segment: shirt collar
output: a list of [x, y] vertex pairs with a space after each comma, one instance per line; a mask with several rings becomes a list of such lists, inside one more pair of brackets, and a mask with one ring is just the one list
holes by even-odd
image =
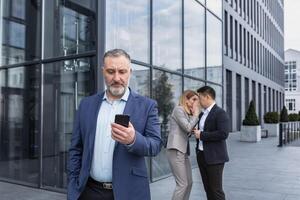
[[209, 113], [213, 107], [216, 103], [217, 102], [213, 102], [208, 108], [204, 109], [203, 113], [204, 112], [205, 113]]
[[[130, 90], [127, 86], [126, 88], [126, 91], [125, 92], [121, 98], [118, 100], [122, 100], [126, 102], [127, 102], [128, 98], [129, 98]], [[102, 99], [104, 100], [108, 100], [107, 93], [107, 89], [104, 93], [104, 95]]]

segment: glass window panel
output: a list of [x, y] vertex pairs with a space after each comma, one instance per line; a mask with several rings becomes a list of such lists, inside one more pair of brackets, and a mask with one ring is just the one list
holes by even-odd
[[40, 58], [40, 9], [41, 11], [40, 4], [41, 4], [39, 0], [34, 1], [16, 0], [12, 0], [8, 1], [1, 1], [0, 6], [0, 66], [3, 65], [16, 64], [21, 63], [25, 61], [31, 61], [36, 60]]
[[136, 92], [141, 95], [145, 96], [150, 97], [150, 69], [147, 67], [142, 66], [134, 64], [131, 64], [132, 69], [132, 73], [130, 81], [130, 88], [131, 88]]
[[205, 17], [204, 15], [205, 11], [203, 7], [199, 3], [194, 0], [185, 1], [184, 29], [185, 32], [184, 37], [184, 73], [198, 78], [205, 79], [205, 30]]
[[157, 70], [153, 70], [153, 89], [152, 87], [153, 94], [153, 98], [157, 100], [158, 106], [159, 115], [161, 126], [161, 134], [163, 142], [163, 147], [161, 151], [158, 156], [152, 158], [152, 178], [157, 179], [171, 172], [169, 166], [168, 162], [166, 158], [166, 151], [165, 146], [166, 148], [167, 137], [169, 130], [168, 122], [169, 122], [170, 115], [175, 105], [178, 104], [179, 98], [182, 92], [182, 80], [180, 76]]
[[222, 87], [217, 85], [211, 84], [206, 84], [211, 87], [215, 90], [216, 95], [216, 99], [215, 100], [217, 104], [219, 107], [223, 107], [222, 92]]
[[43, 131], [43, 152], [42, 163], [43, 161], [42, 185], [59, 188], [66, 188], [67, 184], [67, 176], [66, 169], [68, 156], [67, 155], [69, 149], [73, 127], [73, 122], [76, 110], [82, 98], [91, 95], [95, 90], [95, 83], [93, 66], [95, 66], [95, 58], [81, 58], [79, 59], [67, 60], [46, 64], [44, 68], [44, 75], [43, 118], [44, 122]]
[[96, 0], [89, 0], [85, 1], [79, 0], [73, 0], [71, 1], [44, 1], [46, 10], [45, 11], [45, 47], [44, 52], [45, 58], [48, 58], [60, 56], [64, 56], [82, 53], [96, 49], [96, 15], [95, 11], [96, 7]]
[[127, 51], [131, 56], [131, 58], [142, 62], [149, 63], [150, 51], [150, 0], [138, 0], [134, 1], [134, 3], [130, 0], [108, 0], [106, 4], [106, 14], [106, 49], [121, 48]]
[[186, 78], [185, 76], [184, 81], [184, 90], [187, 90], [188, 89], [196, 91], [196, 90], [205, 85], [205, 83], [201, 81], [195, 80], [190, 78]]
[[[9, 35], [5, 35], [6, 40], [4, 42], [5, 45], [18, 49], [25, 49], [25, 39], [24, 37], [26, 28], [25, 25], [18, 23], [12, 21], [4, 20], [4, 24], [6, 22], [7, 33], [9, 33]], [[24, 55], [23, 56], [24, 58]]]
[[208, 12], [207, 15], [207, 80], [221, 84], [222, 82], [222, 24], [220, 20], [219, 20], [214, 16]]
[[40, 69], [38, 66], [30, 66], [26, 67], [21, 67], [6, 69], [0, 69], [0, 158], [1, 164], [0, 177], [28, 183], [38, 186], [39, 174], [39, 159], [40, 121], [40, 77], [39, 79]]
[[18, 18], [25, 20], [25, 6], [26, 0], [11, 0], [12, 4], [12, 16]]
[[206, 5], [208, 9], [209, 9], [219, 17], [222, 18], [222, 0], [207, 0]]
[[181, 50], [182, 52], [181, 43], [181, 29], [181, 0], [165, 0], [163, 1], [153, 1], [153, 64], [157, 66], [179, 71], [181, 71], [182, 67]]

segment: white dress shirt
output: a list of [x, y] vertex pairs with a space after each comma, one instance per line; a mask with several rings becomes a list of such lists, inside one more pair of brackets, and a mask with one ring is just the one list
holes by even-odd
[[122, 98], [118, 100], [110, 101], [109, 100], [105, 92], [100, 109], [98, 114], [96, 130], [93, 155], [90, 173], [90, 176], [95, 180], [101, 182], [112, 182], [112, 172], [113, 154], [115, 145], [115, 141], [111, 137], [111, 123], [113, 123], [116, 114], [123, 114], [130, 92], [128, 87]]
[[[203, 113], [203, 114], [199, 122], [199, 128], [200, 132], [203, 132], [204, 131], [204, 127], [206, 119], [209, 113], [215, 104], [215, 102], [213, 103], [207, 108], [202, 111]], [[203, 143], [200, 139], [199, 142], [198, 150], [199, 149], [201, 151], [203, 151]], [[200, 137], [201, 139], [201, 135], [200, 133]]]

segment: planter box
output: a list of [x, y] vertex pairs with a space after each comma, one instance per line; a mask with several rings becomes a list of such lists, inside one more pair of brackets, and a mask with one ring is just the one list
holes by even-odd
[[240, 141], [249, 142], [256, 142], [261, 141], [261, 127], [260, 125], [256, 126], [244, 126], [244, 124], [241, 128], [241, 130]]
[[277, 137], [279, 134], [279, 123], [265, 123], [264, 125], [264, 129], [268, 130], [268, 136], [275, 137]]

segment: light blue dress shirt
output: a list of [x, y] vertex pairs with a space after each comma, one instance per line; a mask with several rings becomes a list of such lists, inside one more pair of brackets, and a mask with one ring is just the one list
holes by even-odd
[[[203, 132], [204, 131], [204, 127], [206, 119], [209, 113], [215, 104], [215, 102], [211, 104], [208, 108], [203, 110], [203, 114], [199, 122], [199, 128], [200, 132]], [[200, 139], [199, 142], [198, 150], [199, 149], [201, 151], [203, 151], [203, 143]], [[201, 139], [201, 134], [200, 137]]]
[[129, 88], [127, 88], [122, 98], [118, 100], [110, 101], [109, 100], [105, 92], [101, 106], [98, 113], [96, 130], [94, 146], [94, 150], [90, 172], [90, 176], [95, 180], [101, 182], [112, 182], [112, 174], [113, 154], [115, 145], [115, 141], [111, 137], [111, 123], [113, 123], [116, 114], [123, 114], [130, 92]]

